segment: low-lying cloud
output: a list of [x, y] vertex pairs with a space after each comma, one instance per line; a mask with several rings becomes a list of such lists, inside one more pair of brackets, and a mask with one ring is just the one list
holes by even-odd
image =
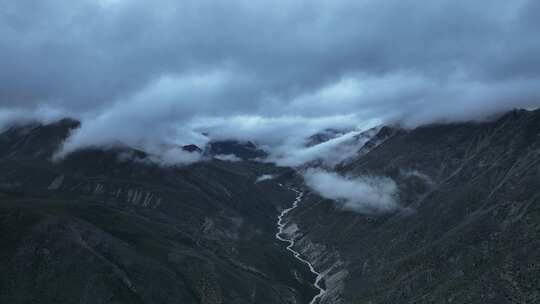
[[238, 162], [243, 160], [237, 156], [233, 154], [220, 154], [218, 155], [213, 156], [213, 158], [224, 161], [234, 162]]
[[326, 167], [331, 168], [344, 161], [354, 156], [371, 138], [377, 134], [379, 128], [374, 128], [364, 131], [352, 131], [338, 136], [322, 143], [308, 147], [303, 146], [299, 147], [283, 145], [273, 151], [274, 153], [270, 159], [280, 165], [287, 166], [300, 166], [307, 163], [317, 162]]
[[[157, 154], [148, 154], [143, 158], [129, 150], [122, 152], [118, 155], [118, 160], [122, 162], [135, 162], [139, 163], [156, 165], [165, 167], [176, 166], [181, 166], [191, 164], [205, 159], [201, 153], [197, 152], [190, 152], [186, 151], [181, 148], [176, 148], [170, 147], [170, 148], [161, 150], [161, 153]], [[52, 160], [60, 160], [62, 156], [60, 155], [55, 155]], [[113, 147], [100, 147], [103, 148], [115, 148]], [[119, 148], [125, 148], [124, 146]]]
[[303, 174], [306, 184], [322, 197], [336, 201], [343, 209], [366, 214], [382, 213], [395, 211], [399, 208], [398, 201], [398, 188], [396, 184], [392, 179], [385, 177], [366, 176], [354, 177], [345, 177], [333, 172], [322, 171], [315, 169], [310, 169]]
[[271, 180], [275, 178], [275, 176], [270, 174], [264, 174], [260, 176], [256, 179], [255, 183], [263, 182], [264, 181]]

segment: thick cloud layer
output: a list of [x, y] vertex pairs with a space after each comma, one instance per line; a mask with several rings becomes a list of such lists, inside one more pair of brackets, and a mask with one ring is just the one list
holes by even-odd
[[83, 119], [83, 128], [66, 143], [64, 153], [83, 146], [122, 143], [158, 150], [158, 145], [199, 144], [207, 140], [199, 132], [208, 132], [213, 137], [236, 137], [257, 140], [272, 147], [299, 142], [301, 137], [323, 128], [365, 126], [379, 122], [398, 121], [410, 126], [436, 121], [474, 119], [516, 107], [537, 107], [540, 103], [540, 38], [540, 5], [534, 0], [475, 2], [461, 0], [405, 1], [343, 0], [259, 1], [159, 0], [153, 1], [101, 0], [29, 1], [0, 1], [0, 125], [15, 119], [37, 117], [44, 119], [65, 115]]

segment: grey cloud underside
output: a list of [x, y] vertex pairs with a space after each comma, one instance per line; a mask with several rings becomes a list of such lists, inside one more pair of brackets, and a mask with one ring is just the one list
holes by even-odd
[[[11, 117], [69, 115], [83, 119], [83, 127], [66, 146], [75, 147], [120, 141], [135, 145], [147, 145], [159, 138], [173, 144], [202, 142], [197, 132], [208, 131], [214, 136], [253, 138], [270, 145], [282, 144], [326, 127], [358, 125], [367, 121], [399, 121], [413, 125], [439, 120], [458, 120], [476, 118], [514, 107], [537, 107], [540, 103], [540, 41], [538, 34], [540, 15], [538, 1], [491, 1], [487, 3], [464, 1], [320, 1], [274, 1], [271, 5], [262, 1], [131, 1], [119, 0], [46, 2], [35, 1], [0, 1], [0, 97], [1, 121]], [[289, 130], [277, 136], [275, 130]]]

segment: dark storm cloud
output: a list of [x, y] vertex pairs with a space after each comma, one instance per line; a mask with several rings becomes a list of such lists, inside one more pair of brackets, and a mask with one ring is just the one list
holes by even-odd
[[[230, 1], [183, 0], [134, 1], [120, 0], [42, 1], [34, 0], [20, 1], [0, 0], [0, 120], [18, 117], [71, 115], [83, 119], [84, 127], [66, 145], [68, 150], [84, 145], [110, 143], [118, 140], [135, 145], [145, 145], [160, 140], [176, 143], [204, 141], [192, 130], [211, 129], [215, 136], [257, 137], [271, 144], [279, 144], [327, 126], [364, 124], [368, 121], [401, 121], [411, 126], [437, 120], [473, 119], [515, 107], [534, 107], [540, 104], [540, 40], [538, 36], [540, 15], [538, 1], [414, 1], [390, 0], [274, 1], [270, 3], [256, 0]], [[276, 130], [288, 130], [279, 136], [274, 134]]]

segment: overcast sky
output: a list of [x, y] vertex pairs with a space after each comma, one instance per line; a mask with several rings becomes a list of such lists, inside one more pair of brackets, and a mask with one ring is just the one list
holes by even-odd
[[400, 0], [277, 0], [273, 1], [141, 0], [0, 0], [0, 122], [20, 118], [52, 119], [61, 116], [72, 116], [83, 120], [83, 127], [70, 142], [72, 147], [121, 141], [134, 145], [150, 145], [163, 141], [182, 144], [205, 142], [200, 131], [209, 131], [212, 136], [255, 139], [268, 145], [278, 145], [325, 127], [367, 126], [379, 123], [400, 121], [409, 126], [435, 121], [474, 119], [516, 107], [532, 108], [540, 105], [540, 1]]

